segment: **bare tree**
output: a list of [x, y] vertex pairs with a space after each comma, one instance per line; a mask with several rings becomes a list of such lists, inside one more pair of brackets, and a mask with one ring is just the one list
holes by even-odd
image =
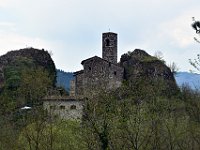
[[[190, 64], [199, 72], [200, 70], [200, 54], [197, 54], [197, 58], [193, 60], [189, 59]], [[193, 22], [191, 25], [196, 32], [196, 34], [200, 36], [200, 21], [196, 21], [194, 16], [193, 18], [192, 16]], [[196, 37], [194, 37], [194, 40], [199, 43], [200, 43], [200, 40]]]
[[176, 74], [177, 73], [179, 69], [176, 64], [177, 63], [173, 62], [168, 65], [168, 66], [173, 74]]
[[[192, 16], [193, 22], [191, 25], [196, 32], [197, 36], [198, 35], [200, 34], [200, 21], [196, 21], [194, 16], [193, 18]], [[194, 40], [199, 43], [200, 43], [199, 39], [196, 37], [194, 37]]]
[[164, 63], [165, 63], [164, 57], [162, 52], [161, 51], [157, 51], [154, 53], [154, 57], [155, 57], [160, 60]]

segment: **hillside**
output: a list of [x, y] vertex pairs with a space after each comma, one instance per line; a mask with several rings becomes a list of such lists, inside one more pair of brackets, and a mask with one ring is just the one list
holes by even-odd
[[157, 58], [150, 55], [143, 50], [137, 49], [135, 49], [135, 50], [122, 55], [120, 61], [120, 65], [124, 67], [125, 71], [124, 76], [126, 80], [130, 82], [130, 81], [134, 83], [131, 84], [135, 84], [134, 82], [141, 80], [141, 82], [147, 85], [149, 85], [156, 89], [161, 88], [163, 89], [162, 94], [176, 93], [178, 89], [175, 80], [174, 76], [169, 67], [167, 67], [163, 61]]
[[[0, 57], [0, 104], [4, 106], [2, 106], [2, 110], [6, 110], [8, 111], [16, 109], [23, 106], [27, 105], [31, 106], [41, 104], [41, 100], [49, 91], [55, 87], [56, 81], [56, 74], [55, 65], [48, 51], [31, 48], [25, 48], [27, 49], [22, 49], [14, 51], [11, 51], [4, 55]], [[9, 106], [12, 105], [12, 107]]]
[[70, 87], [70, 81], [74, 79], [73, 74], [72, 72], [66, 72], [62, 70], [57, 69], [56, 71], [57, 71], [56, 86], [58, 87], [62, 87], [67, 91], [69, 91]]
[[[0, 120], [1, 124], [0, 133], [0, 146], [3, 149], [29, 149], [31, 146], [34, 149], [79, 149], [129, 149], [140, 143], [140, 148], [134, 149], [167, 149], [171, 146], [175, 149], [199, 149], [199, 144], [198, 142], [200, 130], [199, 121], [200, 95], [191, 90], [179, 91], [175, 97], [171, 97], [166, 94], [163, 96], [159, 96], [163, 91], [163, 84], [165, 89], [177, 88], [174, 77], [170, 70], [163, 62], [141, 50], [137, 50], [124, 55], [121, 60], [121, 65], [125, 67], [125, 81], [123, 85], [115, 91], [111, 92], [107, 92], [103, 91], [94, 97], [85, 99], [82, 120], [68, 120], [58, 119], [60, 114], [65, 111], [67, 115], [71, 111], [74, 115], [77, 109], [76, 100], [68, 101], [60, 99], [53, 101], [50, 98], [49, 104], [50, 116], [42, 109], [41, 100], [52, 86], [49, 76], [48, 66], [38, 65], [47, 63], [48, 58], [39, 56], [44, 52], [36, 49], [34, 54], [29, 57], [24, 57], [23, 55], [19, 55], [10, 60], [4, 58], [3, 73], [3, 86], [5, 90], [3, 94], [0, 94]], [[62, 86], [69, 87], [70, 80], [73, 79], [73, 73], [68, 73], [61, 70], [54, 70], [57, 75], [57, 86]], [[185, 73], [177, 73], [176, 78], [183, 80], [189, 79], [191, 74]], [[41, 60], [33, 59], [36, 57], [41, 57]], [[57, 114], [53, 114], [55, 110], [59, 110]], [[63, 105], [65, 101], [69, 105]], [[196, 75], [191, 79], [196, 79]], [[82, 101], [77, 101], [82, 105]], [[34, 56], [35, 53], [39, 54]], [[190, 80], [196, 82], [198, 81]]]
[[[42, 50], [31, 48], [24, 48], [26, 49], [22, 49], [8, 52], [8, 53], [0, 57], [0, 85], [1, 89], [3, 87], [6, 76], [5, 75], [5, 69], [8, 67], [12, 66], [13, 67], [13, 71], [17, 66], [19, 68], [20, 65], [30, 65], [30, 67], [33, 67], [33, 64], [36, 68], [38, 66], [42, 67], [46, 70], [47, 70], [52, 81], [52, 85], [55, 86], [56, 78], [55, 64], [54, 63], [49, 53], [43, 49]], [[17, 61], [20, 64], [16, 64]]]

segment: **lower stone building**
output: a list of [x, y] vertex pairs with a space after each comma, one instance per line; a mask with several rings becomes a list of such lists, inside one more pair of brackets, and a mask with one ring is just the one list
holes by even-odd
[[78, 120], [82, 118], [83, 110], [83, 101], [81, 99], [68, 97], [48, 97], [43, 99], [43, 108], [51, 115], [60, 119], [68, 120], [69, 119], [78, 119]]

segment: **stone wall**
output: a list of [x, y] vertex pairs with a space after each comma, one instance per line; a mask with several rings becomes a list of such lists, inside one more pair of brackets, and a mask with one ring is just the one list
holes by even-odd
[[84, 69], [84, 81], [83, 79], [84, 93], [85, 95], [92, 94], [92, 90], [95, 94], [96, 89], [98, 92], [101, 88], [103, 90], [114, 89], [120, 86], [123, 79], [123, 68], [112, 63], [95, 56], [82, 62]]
[[116, 33], [108, 32], [107, 33], [103, 33], [102, 36], [102, 58], [112, 63], [115, 63], [116, 65], [117, 61], [117, 35]]
[[74, 79], [70, 81], [70, 90], [69, 95], [71, 96], [75, 96], [75, 79]]
[[121, 86], [124, 75], [124, 68], [120, 67], [117, 65], [111, 63], [110, 67], [108, 68], [109, 74], [109, 80], [108, 89], [117, 88]]
[[[78, 96], [91, 96], [102, 90], [109, 90], [118, 88], [121, 84], [123, 79], [124, 79], [124, 68], [118, 65], [117, 62], [117, 34], [112, 32], [102, 33], [102, 58], [95, 56], [82, 61], [81, 63], [83, 66], [83, 70], [74, 73], [75, 77], [75, 95]], [[71, 90], [73, 91], [73, 87]]]
[[83, 101], [79, 100], [71, 99], [45, 99], [43, 102], [43, 108], [48, 111], [48, 113], [52, 115], [53, 116], [59, 117], [61, 119], [81, 119], [83, 114]]
[[82, 96], [84, 93], [84, 88], [83, 84], [84, 78], [84, 72], [82, 69], [81, 71], [75, 72], [75, 95]]

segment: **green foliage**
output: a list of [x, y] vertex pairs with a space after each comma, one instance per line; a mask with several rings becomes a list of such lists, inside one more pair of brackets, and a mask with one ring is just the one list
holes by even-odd
[[[187, 87], [183, 87], [180, 93], [175, 96], [165, 97], [167, 96], [162, 96], [162, 89], [156, 89], [156, 84], [148, 85], [142, 83], [144, 82], [139, 80], [134, 83], [124, 82], [122, 86], [115, 91], [110, 92], [100, 91], [99, 94], [85, 100], [84, 115], [81, 122], [73, 121], [68, 121], [58, 120], [49, 116], [40, 108], [31, 110], [24, 115], [21, 119], [23, 123], [22, 128], [16, 132], [16, 131], [10, 122], [6, 118], [3, 122], [1, 117], [1, 129], [0, 142], [3, 149], [25, 149], [30, 150], [35, 149], [50, 150], [73, 149], [113, 149], [118, 150], [125, 149], [144, 150], [157, 149], [162, 150], [171, 149], [193, 149], [195, 150], [200, 148], [200, 123], [199, 119], [200, 103], [200, 95], [198, 91], [192, 91]], [[4, 126], [7, 121], [8, 125]], [[3, 130], [9, 131], [4, 133]], [[11, 142], [12, 140], [12, 144], [7, 144]]]
[[15, 101], [17, 107], [21, 105], [28, 104], [32, 105], [37, 102], [46, 94], [48, 89], [52, 86], [52, 81], [49, 77], [49, 73], [43, 68], [38, 66], [34, 63], [32, 59], [29, 59], [25, 57], [19, 57], [16, 59], [7, 66], [4, 70], [5, 81], [3, 91], [0, 96], [9, 97], [10, 97], [14, 103]]
[[[199, 141], [200, 137], [199, 110], [199, 106], [200, 102], [198, 96], [199, 94], [191, 92], [190, 90], [186, 88], [175, 96], [166, 96], [162, 95], [162, 88], [158, 89], [156, 84], [142, 84], [144, 82], [141, 80], [130, 83], [131, 82], [125, 82], [122, 87], [113, 93], [106, 93], [102, 92], [99, 96], [86, 100], [85, 113], [83, 121], [83, 127], [87, 132], [83, 135], [89, 149], [113, 149], [117, 150], [126, 149], [142, 150], [151, 149], [172, 149], [191, 149], [199, 149], [200, 145]], [[162, 82], [158, 82], [157, 84], [163, 84]]]
[[[43, 150], [84, 149], [106, 150], [110, 149], [119, 150], [124, 149], [143, 150], [160, 149], [158, 150], [189, 149], [200, 149], [200, 94], [198, 91], [192, 91], [187, 87], [183, 87], [180, 91], [166, 90], [166, 83], [163, 79], [155, 78], [151, 80], [145, 77], [134, 80], [125, 81], [120, 88], [114, 91], [107, 92], [102, 90], [95, 96], [85, 99], [84, 112], [83, 118], [80, 122], [67, 120], [69, 121], [58, 120], [50, 116], [43, 110], [39, 100], [46, 94], [51, 85], [51, 80], [44, 68], [38, 67], [22, 67], [14, 64], [6, 69], [6, 79], [4, 91], [0, 94], [0, 115], [0, 150], [9, 149]], [[33, 106], [31, 110], [24, 111], [18, 109], [25, 104], [29, 104]]]
[[59, 121], [59, 120], [52, 122], [51, 121], [37, 120], [37, 121], [33, 123], [26, 126], [22, 131], [19, 137], [18, 142], [18, 148], [21, 149], [25, 149], [29, 150], [33, 149], [52, 150], [56, 150], [71, 149], [76, 150], [80, 149], [84, 149], [84, 145], [80, 130], [80, 123], [75, 121]]
[[1, 145], [0, 149], [18, 149], [14, 146], [17, 146], [16, 141], [20, 133], [22, 128], [29, 123], [23, 118], [29, 117], [31, 119], [33, 115], [38, 115], [33, 113], [33, 111], [27, 112], [26, 110], [22, 111], [20, 108], [26, 105], [32, 106], [32, 108], [37, 107], [35, 106], [41, 105], [41, 99], [47, 94], [48, 89], [52, 87], [52, 81], [49, 77], [49, 73], [43, 68], [35, 65], [32, 60], [22, 57], [18, 57], [17, 59], [12, 61], [9, 65], [4, 68], [4, 73], [5, 79], [3, 88], [0, 94], [0, 106], [1, 104], [0, 111], [1, 124], [0, 133], [0, 145]]
[[25, 102], [31, 105], [36, 104], [41, 102], [41, 100], [46, 94], [49, 88], [50, 90], [51, 86], [51, 82], [49, 78], [48, 77], [48, 73], [43, 70], [43, 68], [38, 68], [35, 70], [31, 70], [23, 71], [22, 74], [22, 79], [21, 84], [18, 90], [21, 99], [24, 99]]
[[20, 85], [21, 78], [21, 74], [22, 70], [26, 70], [27, 68], [31, 68], [35, 67], [35, 66], [31, 59], [29, 59], [22, 57], [18, 57], [17, 59], [10, 63], [10, 65], [6, 66], [5, 70], [4, 68], [5, 84], [5, 88], [12, 90], [16, 90]]
[[164, 62], [164, 60], [162, 58], [158, 57], [151, 56], [144, 51], [142, 50], [138, 50], [136, 49], [135, 51], [126, 53], [121, 56], [120, 62], [124, 62], [129, 60], [132, 59], [140, 60], [142, 62], [151, 62], [160, 60], [160, 61]]
[[149, 62], [158, 61], [159, 59], [155, 57], [150, 56], [152, 57], [146, 56], [145, 55], [141, 61], [144, 62]]

